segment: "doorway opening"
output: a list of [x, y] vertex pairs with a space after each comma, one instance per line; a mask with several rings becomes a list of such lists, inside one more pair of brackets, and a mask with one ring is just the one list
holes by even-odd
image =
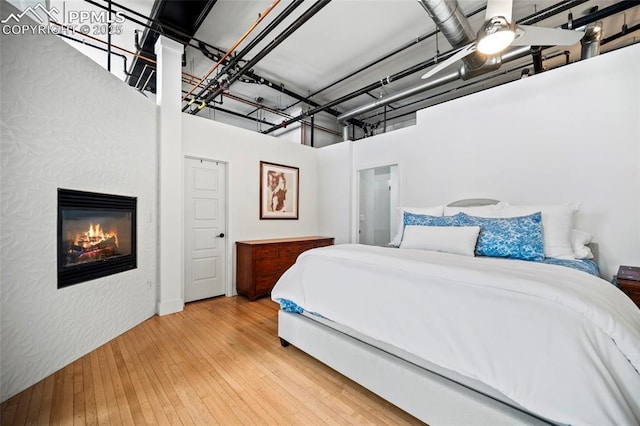
[[395, 212], [398, 205], [398, 166], [395, 164], [360, 170], [358, 172], [359, 189], [358, 218], [358, 243], [368, 245], [385, 246], [390, 242], [396, 231]]

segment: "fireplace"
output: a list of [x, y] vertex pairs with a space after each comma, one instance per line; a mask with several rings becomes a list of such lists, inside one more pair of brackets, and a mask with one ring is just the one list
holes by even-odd
[[58, 288], [60, 288], [137, 268], [136, 245], [136, 198], [123, 196], [62, 189], [58, 189]]

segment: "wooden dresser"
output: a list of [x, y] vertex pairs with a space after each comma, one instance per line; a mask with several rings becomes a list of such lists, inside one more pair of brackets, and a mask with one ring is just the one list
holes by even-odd
[[246, 296], [252, 301], [261, 296], [269, 295], [276, 282], [287, 269], [294, 264], [299, 254], [313, 248], [333, 245], [334, 238], [315, 236], [304, 237], [245, 241], [236, 241], [237, 256], [236, 269], [236, 286], [238, 294]]

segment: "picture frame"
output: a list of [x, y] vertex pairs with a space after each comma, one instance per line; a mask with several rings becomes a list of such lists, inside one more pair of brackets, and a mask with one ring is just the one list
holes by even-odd
[[261, 161], [260, 164], [260, 219], [284, 219], [297, 220], [299, 216], [298, 212], [299, 206], [299, 168], [285, 165]]

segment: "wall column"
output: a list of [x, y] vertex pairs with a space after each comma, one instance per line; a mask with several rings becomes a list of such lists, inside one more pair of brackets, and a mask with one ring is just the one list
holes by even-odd
[[182, 311], [184, 306], [183, 293], [183, 165], [182, 157], [181, 72], [183, 45], [164, 36], [159, 36], [155, 46], [155, 52], [157, 56], [156, 99], [158, 110], [159, 196], [159, 283], [156, 312], [160, 315], [164, 315]]

